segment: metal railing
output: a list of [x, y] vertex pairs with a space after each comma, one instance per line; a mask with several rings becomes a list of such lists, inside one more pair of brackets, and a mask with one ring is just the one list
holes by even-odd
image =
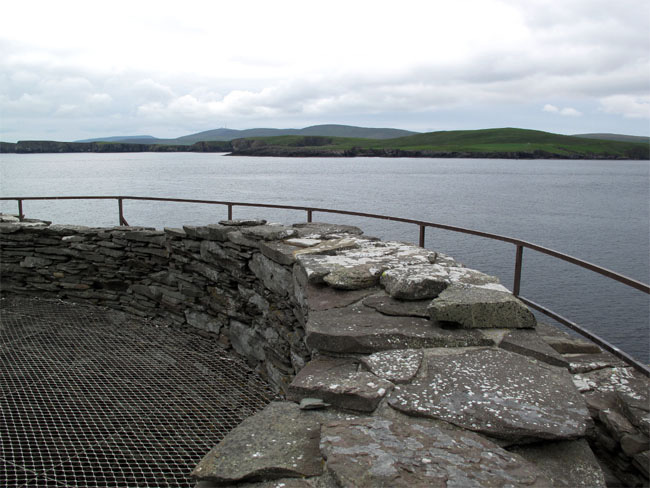
[[307, 222], [312, 222], [314, 212], [345, 215], [413, 224], [419, 226], [419, 247], [425, 247], [426, 227], [436, 228], [510, 243], [516, 246], [513, 292], [523, 303], [574, 330], [610, 352], [650, 378], [650, 367], [638, 361], [620, 349], [572, 321], [533, 301], [528, 299], [520, 294], [524, 247], [595, 272], [650, 295], [650, 286], [644, 283], [586, 261], [521, 239], [454, 226], [425, 221], [361, 212], [313, 207], [257, 203], [175, 198], [129, 196], [120, 196], [69, 196], [47, 197], [0, 197], [0, 200], [16, 200], [18, 204], [18, 214], [20, 219], [24, 219], [23, 202], [33, 200], [118, 200], [119, 226], [128, 226], [124, 213], [123, 201], [128, 200], [202, 204], [226, 206], [229, 220], [233, 219], [233, 210], [234, 206], [304, 211], [307, 213]]

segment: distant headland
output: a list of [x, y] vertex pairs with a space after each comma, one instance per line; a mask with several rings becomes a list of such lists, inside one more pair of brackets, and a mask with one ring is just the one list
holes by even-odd
[[559, 159], [650, 160], [650, 138], [612, 134], [584, 134], [569, 136], [534, 130], [511, 128], [447, 131], [421, 133], [385, 128], [368, 128], [340, 125], [320, 125], [299, 129], [250, 129], [246, 130], [218, 129], [172, 139], [159, 139], [149, 136], [126, 136], [70, 142], [44, 141], [20, 141], [16, 143], [0, 142], [1, 153], [147, 152], [223, 152], [241, 156], [298, 157], [400, 157], [530, 159]]

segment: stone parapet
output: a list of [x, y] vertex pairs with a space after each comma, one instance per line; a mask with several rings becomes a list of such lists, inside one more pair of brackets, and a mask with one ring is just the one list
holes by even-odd
[[194, 473], [200, 487], [225, 485], [318, 487], [341, 486], [527, 486], [605, 486], [606, 476], [615, 476], [631, 486], [647, 481], [649, 407], [648, 381], [593, 344], [575, 338], [544, 324], [537, 324], [533, 313], [493, 277], [465, 267], [449, 256], [408, 244], [365, 237], [359, 228], [332, 224], [307, 223], [286, 226], [251, 220], [161, 230], [139, 227], [96, 228], [55, 225], [0, 216], [0, 284], [2, 293], [35, 294], [106, 306], [212, 335], [241, 355], [288, 401], [276, 402], [235, 429], [199, 463]]

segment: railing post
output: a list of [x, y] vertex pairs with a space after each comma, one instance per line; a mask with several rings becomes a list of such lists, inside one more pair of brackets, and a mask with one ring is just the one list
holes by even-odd
[[514, 274], [513, 295], [518, 296], [520, 292], [521, 276], [522, 269], [523, 247], [522, 245], [517, 245], [516, 254], [515, 269]]
[[233, 207], [232, 204], [229, 204], [227, 205], [228, 209], [228, 220], [232, 220], [233, 216], [232, 207]]
[[18, 199], [18, 217], [20, 221], [23, 221], [24, 217], [23, 210], [22, 199]]
[[126, 224], [126, 222], [123, 215], [123, 202], [122, 198], [118, 198], [119, 219], [119, 224], [117, 225], [122, 226]]
[[307, 222], [310, 223], [312, 222], [312, 210], [310, 209], [308, 210], [307, 211]]
[[420, 232], [419, 233], [419, 246], [423, 248], [425, 247], [425, 227], [424, 225], [420, 225], [419, 228]]

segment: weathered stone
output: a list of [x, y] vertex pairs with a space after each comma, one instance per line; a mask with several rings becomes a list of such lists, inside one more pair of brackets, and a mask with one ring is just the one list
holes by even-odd
[[220, 277], [222, 272], [214, 267], [204, 263], [198, 261], [194, 261], [191, 265], [188, 265], [188, 269], [201, 275], [207, 278], [213, 282], [217, 282]]
[[650, 451], [646, 450], [646, 451], [636, 454], [633, 458], [633, 462], [634, 466], [638, 468], [643, 474], [647, 478], [649, 477], [650, 459]]
[[166, 235], [170, 237], [185, 238], [187, 237], [187, 233], [181, 228], [171, 228], [165, 227], [163, 230]]
[[323, 255], [335, 255], [341, 251], [358, 248], [360, 246], [359, 239], [355, 238], [349, 237], [347, 238], [335, 239], [323, 241], [313, 246], [305, 247], [295, 251], [294, 256]]
[[445, 268], [431, 264], [424, 264], [415, 266], [404, 266], [390, 269], [383, 272], [381, 276], [381, 283], [391, 297], [403, 300], [418, 300], [437, 297], [449, 284], [448, 275]]
[[564, 354], [563, 357], [569, 364], [569, 370], [572, 374], [585, 373], [606, 368], [621, 367], [625, 367], [626, 363], [614, 356], [613, 354], [604, 351], [599, 354]]
[[269, 241], [280, 240], [288, 238], [297, 235], [297, 231], [292, 228], [279, 225], [263, 225], [261, 226], [245, 226], [240, 229], [240, 232], [246, 237], [253, 239]]
[[26, 256], [20, 263], [20, 266], [26, 268], [36, 268], [45, 267], [50, 265], [54, 262], [49, 259], [42, 258], [30, 256]]
[[268, 222], [263, 219], [234, 219], [230, 220], [222, 220], [218, 223], [224, 226], [233, 226], [237, 227], [250, 226], [260, 226], [264, 225]]
[[228, 240], [234, 244], [241, 246], [245, 248], [252, 248], [254, 249], [259, 247], [260, 241], [258, 240], [252, 239], [243, 235], [241, 231], [235, 231], [228, 234]]
[[650, 442], [647, 436], [640, 434], [624, 434], [620, 440], [620, 444], [623, 451], [626, 455], [631, 457], [641, 452], [646, 451], [650, 448]]
[[554, 366], [564, 367], [568, 367], [568, 362], [556, 351], [540, 338], [538, 334], [533, 330], [522, 330], [518, 329], [509, 331], [500, 343], [499, 347], [506, 350], [534, 358]]
[[457, 347], [487, 345], [494, 345], [492, 341], [482, 336], [478, 331], [460, 330], [446, 330], [423, 318], [389, 316], [377, 313], [361, 304], [355, 304], [348, 307], [321, 311], [311, 311], [305, 328], [307, 346], [312, 349], [342, 353], [370, 353], [386, 350], [428, 347]]
[[318, 398], [337, 407], [345, 409], [369, 412], [374, 411], [380, 401], [393, 386], [390, 382], [379, 378], [371, 373], [357, 371], [358, 364], [349, 359], [319, 358], [309, 362], [298, 374], [289, 386], [288, 399], [299, 401], [303, 398]]
[[254, 358], [258, 360], [263, 361], [266, 357], [264, 349], [264, 342], [262, 338], [256, 334], [255, 330], [249, 326], [235, 320], [231, 320], [229, 338], [235, 351], [247, 358]]
[[369, 294], [376, 293], [378, 289], [367, 288], [367, 289], [343, 291], [344, 290], [338, 290], [328, 286], [307, 284], [305, 288], [305, 296], [311, 311], [320, 311], [344, 307], [358, 301]]
[[449, 322], [458, 324], [464, 328], [535, 328], [536, 320], [531, 311], [519, 300], [510, 293], [474, 286], [451, 285], [432, 301], [429, 308], [432, 319], [439, 322]]
[[188, 309], [184, 312], [187, 323], [192, 326], [204, 330], [218, 334], [222, 326], [222, 324], [219, 320], [212, 316], [204, 313]]
[[621, 414], [613, 410], [607, 409], [599, 412], [599, 418], [614, 439], [620, 441], [621, 437], [626, 434], [636, 434], [637, 432], [633, 425]]
[[605, 478], [597, 460], [585, 439], [571, 441], [562, 441], [523, 446], [515, 446], [508, 451], [518, 454], [534, 465], [551, 481], [554, 488], [606, 488]]
[[262, 242], [258, 245], [260, 250], [263, 255], [279, 264], [289, 266], [295, 262], [295, 257], [293, 253], [301, 248], [296, 246], [290, 245], [280, 241], [274, 241], [270, 242]]
[[245, 420], [231, 432], [201, 460], [192, 473], [193, 477], [199, 480], [208, 480], [224, 484], [246, 481], [269, 480], [287, 477], [319, 476], [323, 471], [323, 460], [319, 450], [319, 422], [302, 414], [296, 404], [281, 402], [269, 404], [264, 410]]
[[164, 232], [160, 231], [129, 231], [124, 234], [124, 239], [131, 240], [140, 242], [153, 243], [159, 245], [164, 244], [165, 240], [165, 236]]
[[285, 267], [274, 262], [260, 254], [255, 254], [249, 262], [249, 266], [257, 278], [260, 279], [267, 288], [281, 296], [285, 296], [293, 292], [293, 280], [292, 273]]
[[497, 349], [481, 349], [450, 356], [448, 351], [444, 351], [445, 355], [431, 355], [427, 357], [428, 374], [426, 378], [417, 379], [409, 385], [398, 385], [389, 398], [389, 404], [396, 409], [412, 415], [424, 416], [441, 419], [467, 429], [479, 432], [498, 438], [518, 442], [540, 439], [574, 439], [584, 436], [590, 421], [589, 414], [583, 400], [572, 384], [568, 372], [538, 362], [520, 355]]
[[299, 405], [300, 410], [315, 410], [325, 408], [331, 405], [318, 398], [301, 398]]
[[544, 337], [544, 339], [553, 349], [562, 354], [577, 354], [581, 353], [586, 354], [597, 354], [602, 352], [600, 348], [596, 344], [582, 339], [576, 338]]
[[427, 308], [431, 300], [407, 301], [397, 300], [389, 296], [382, 293], [382, 294], [373, 295], [363, 300], [364, 305], [374, 309], [383, 314], [394, 316], [409, 316], [414, 317], [429, 318], [430, 314]]
[[305, 248], [314, 246], [319, 244], [323, 241], [319, 239], [301, 238], [291, 238], [284, 240], [287, 244], [301, 248]]
[[406, 350], [398, 350], [378, 352], [361, 358], [362, 363], [371, 372], [377, 376], [393, 383], [408, 383], [417, 373], [423, 360], [423, 354], [421, 350], [408, 349]]
[[328, 236], [332, 234], [341, 234], [360, 235], [364, 232], [359, 228], [354, 226], [339, 224], [331, 224], [319, 222], [311, 222], [307, 223], [297, 223], [292, 226], [297, 229], [299, 237], [310, 237], [315, 236], [320, 239]]
[[444, 427], [443, 424], [412, 419], [385, 419], [376, 417], [334, 421], [324, 424], [321, 431], [321, 451], [327, 460], [327, 467], [333, 474], [340, 486], [347, 488], [368, 487], [513, 487], [551, 487], [550, 483], [534, 466], [515, 454], [510, 453], [476, 434]]
[[359, 266], [340, 268], [331, 272], [324, 277], [324, 282], [335, 289], [348, 290], [355, 290], [373, 287], [379, 284], [380, 274], [380, 270], [372, 265], [364, 264]]

